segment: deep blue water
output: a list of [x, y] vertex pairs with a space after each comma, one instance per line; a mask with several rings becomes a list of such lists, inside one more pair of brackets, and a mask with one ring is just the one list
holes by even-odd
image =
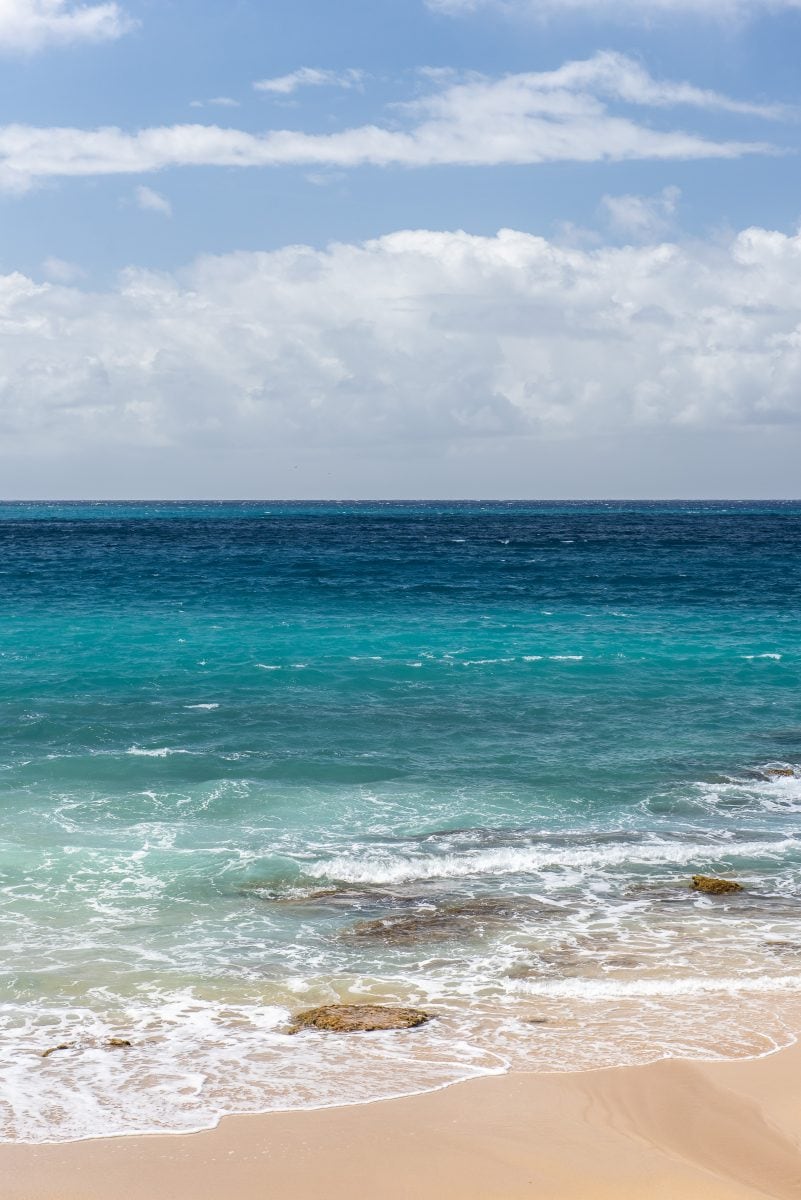
[[[317, 504], [0, 504], [0, 939], [0, 1121], [7, 1137], [36, 1139], [209, 1124], [220, 1112], [367, 1097], [423, 1087], [502, 1064], [559, 1067], [672, 1053], [752, 1052], [792, 1030], [792, 1014], [767, 1031], [757, 1002], [764, 992], [773, 1015], [801, 980], [796, 901], [801, 873], [801, 778], [801, 503]], [[439, 1020], [416, 1039], [414, 1067], [398, 1034], [343, 1042], [282, 1034], [281, 1019], [307, 1002], [387, 996], [433, 1005]], [[739, 901], [699, 901], [687, 888], [693, 871], [728, 872], [748, 885]], [[715, 989], [733, 997], [732, 1014], [713, 1030], [692, 1005]], [[524, 1023], [533, 1003], [549, 1017], [552, 1037]], [[108, 1036], [128, 1037], [133, 1047], [109, 1054]], [[41, 1051], [64, 1041], [71, 1048], [41, 1060]], [[586, 1037], [566, 1032], [579, 1017]]]

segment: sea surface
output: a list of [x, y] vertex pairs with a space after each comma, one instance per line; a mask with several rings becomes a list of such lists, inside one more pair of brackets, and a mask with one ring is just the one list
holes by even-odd
[[[0, 504], [0, 1139], [38, 1141], [211, 1126], [222, 1114], [348, 1103], [407, 1093], [507, 1069], [556, 1071], [682, 1056], [758, 1055], [791, 1041], [801, 1027], [801, 511], [800, 503], [413, 504]], [[286, 1032], [288, 1016], [307, 1006], [340, 1000], [412, 1002], [437, 1018], [417, 1032], [344, 1036]], [[738, 880], [746, 890], [720, 899], [693, 894], [688, 884], [698, 871]]]

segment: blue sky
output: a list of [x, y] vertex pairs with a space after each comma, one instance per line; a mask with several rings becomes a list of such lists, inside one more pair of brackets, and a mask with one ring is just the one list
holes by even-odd
[[0, 450], [3, 495], [790, 495], [798, 491], [791, 471], [799, 445], [801, 208], [798, 161], [800, 0], [342, 0], [337, 4], [151, 0], [75, 5], [69, 0], [0, 0]]

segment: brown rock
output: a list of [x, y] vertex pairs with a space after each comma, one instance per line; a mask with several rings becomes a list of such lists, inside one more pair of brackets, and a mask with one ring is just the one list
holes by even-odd
[[49, 1048], [40, 1054], [43, 1059], [49, 1058], [52, 1055], [60, 1051], [66, 1051], [75, 1048], [75, 1043], [63, 1043]]
[[691, 888], [696, 891], [712, 895], [719, 895], [743, 891], [742, 885], [733, 881], [699, 875], [694, 875], [692, 879]]
[[795, 776], [795, 771], [791, 768], [782, 767], [780, 768], [770, 768], [765, 771], [765, 775], [769, 778], [791, 778]]
[[42, 1058], [48, 1058], [57, 1052], [102, 1045], [108, 1048], [131, 1048], [132, 1042], [126, 1038], [113, 1037], [102, 1043], [91, 1042], [87, 1043], [83, 1043], [83, 1047], [78, 1042], [63, 1043], [49, 1048], [40, 1054]]
[[432, 1019], [430, 1015], [418, 1009], [383, 1005], [345, 1005], [335, 1004], [305, 1010], [295, 1015], [289, 1033], [296, 1033], [303, 1029], [310, 1029], [329, 1032], [363, 1032], [408, 1029], [420, 1026]]
[[417, 941], [445, 941], [464, 936], [479, 936], [489, 929], [525, 918], [546, 917], [557, 914], [558, 910], [526, 897], [483, 897], [433, 906], [429, 903], [399, 915], [392, 913], [378, 919], [361, 921], [343, 931], [341, 936], [346, 939], [379, 941], [389, 945], [403, 945]]

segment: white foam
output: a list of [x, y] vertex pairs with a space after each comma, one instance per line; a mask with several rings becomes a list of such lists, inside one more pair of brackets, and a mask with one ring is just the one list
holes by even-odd
[[710, 994], [759, 994], [771, 995], [798, 992], [801, 987], [801, 974], [780, 977], [700, 977], [618, 980], [579, 979], [546, 981], [514, 980], [514, 990], [537, 996], [559, 999], [602, 1000], [629, 998], [664, 998]]
[[490, 659], [468, 660], [463, 660], [462, 665], [467, 666], [507, 664], [515, 661], [515, 658], [488, 658]]
[[[730, 780], [720, 783], [701, 782], [695, 785], [696, 792], [703, 803], [715, 809], [722, 805], [729, 806], [736, 805], [741, 811], [754, 810], [761, 812], [792, 812], [801, 809], [801, 778], [794, 773], [790, 775], [770, 775], [771, 766], [762, 768], [767, 777], [763, 779], [739, 780]], [[782, 770], [795, 770], [788, 764], [782, 764]]]
[[[189, 990], [123, 1003], [112, 1022], [87, 1008], [23, 1010], [0, 1006], [0, 1142], [48, 1143], [138, 1133], [190, 1132], [212, 1127], [226, 1114], [334, 1107], [435, 1089], [464, 1078], [498, 1071], [499, 1055], [456, 1039], [446, 1046], [436, 1025], [416, 1034], [414, 1052], [410, 1056], [407, 1038], [392, 1033], [340, 1039], [317, 1035], [289, 1038], [281, 1027], [290, 1013], [286, 1007], [256, 1002], [223, 1004], [201, 999]], [[110, 1048], [111, 1037], [128, 1039], [129, 1047]], [[44, 1050], [64, 1044], [69, 1047], [42, 1058]]]
[[783, 656], [779, 653], [764, 653], [760, 654], [743, 655], [743, 658], [749, 661], [763, 659], [778, 661], [781, 661]]
[[313, 878], [324, 878], [351, 883], [399, 883], [438, 878], [456, 878], [485, 875], [526, 874], [548, 869], [573, 868], [602, 870], [609, 867], [645, 865], [702, 865], [719, 861], [746, 858], [768, 859], [778, 857], [790, 850], [801, 848], [801, 842], [790, 837], [774, 842], [685, 843], [662, 841], [638, 844], [605, 844], [580, 848], [552, 847], [514, 847], [437, 856], [393, 856], [389, 854], [344, 855], [303, 867]]
[[190, 753], [190, 751], [179, 749], [174, 749], [166, 747], [149, 749], [132, 746], [126, 752], [127, 755], [141, 757], [166, 758], [173, 755], [185, 755]]
[[220, 707], [219, 703], [202, 703], [198, 704], [193, 704], [184, 706], [187, 710], [210, 711], [218, 709]]

